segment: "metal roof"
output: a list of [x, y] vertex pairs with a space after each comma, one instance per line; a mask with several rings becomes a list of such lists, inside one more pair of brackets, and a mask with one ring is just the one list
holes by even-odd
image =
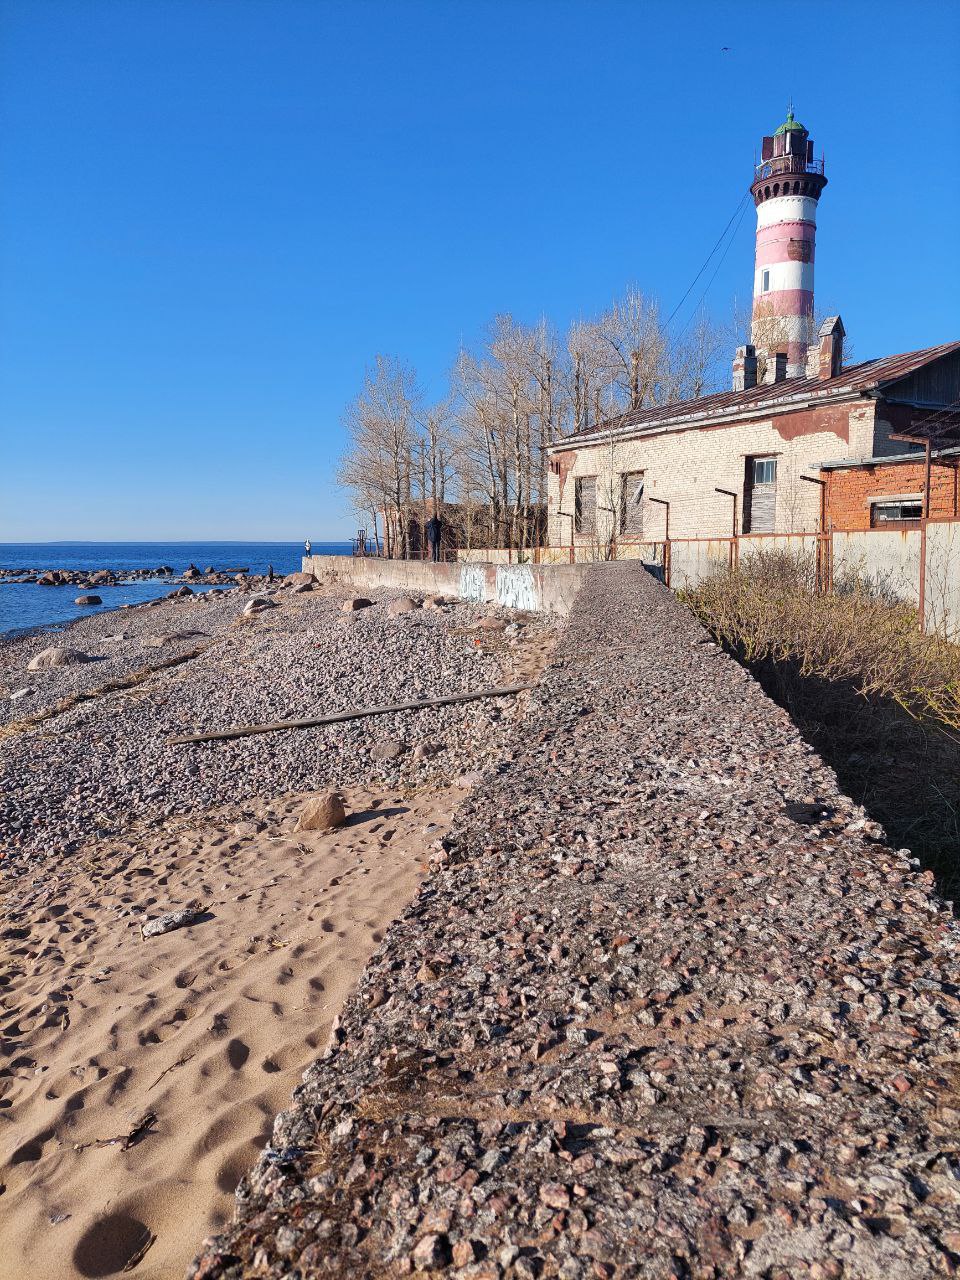
[[[924, 462], [925, 456], [922, 449], [913, 453], [884, 456], [875, 456], [833, 460], [819, 463], [819, 470], [832, 470], [870, 468], [911, 463], [915, 464]], [[960, 446], [931, 451], [931, 460], [960, 458]]]
[[562, 438], [556, 445], [594, 435], [651, 430], [671, 424], [690, 425], [715, 422], [724, 418], [744, 415], [757, 416], [774, 409], [787, 409], [881, 390], [929, 363], [960, 350], [960, 340], [924, 349], [866, 361], [845, 368], [835, 377], [827, 379], [801, 377], [757, 386], [746, 390], [721, 392], [699, 398], [633, 410]]

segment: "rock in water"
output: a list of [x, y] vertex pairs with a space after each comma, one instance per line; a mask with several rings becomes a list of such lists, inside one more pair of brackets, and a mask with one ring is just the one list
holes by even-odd
[[203, 905], [199, 901], [195, 900], [187, 904], [185, 908], [164, 914], [141, 926], [141, 930], [143, 939], [162, 934], [195, 923], [204, 913]]
[[307, 801], [301, 813], [296, 827], [296, 831], [322, 831], [332, 829], [339, 826], [345, 821], [346, 815], [342, 799], [337, 792], [330, 791], [321, 793]]
[[82, 606], [102, 605], [102, 600], [100, 596], [93, 594], [78, 596], [75, 600], [75, 605]]
[[408, 597], [399, 597], [389, 602], [386, 608], [386, 613], [390, 616], [396, 616], [414, 610], [416, 606], [413, 600]]
[[342, 611], [347, 613], [371, 607], [372, 601], [366, 598], [360, 597], [346, 600], [342, 606]]
[[88, 661], [88, 655], [73, 649], [61, 647], [49, 647], [37, 654], [27, 663], [27, 671], [39, 671], [82, 663]]

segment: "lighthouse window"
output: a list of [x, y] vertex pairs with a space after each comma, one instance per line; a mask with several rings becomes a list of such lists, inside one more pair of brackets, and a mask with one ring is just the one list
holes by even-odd
[[762, 292], [768, 292], [770, 288], [770, 271], [765, 269], [762, 273]]

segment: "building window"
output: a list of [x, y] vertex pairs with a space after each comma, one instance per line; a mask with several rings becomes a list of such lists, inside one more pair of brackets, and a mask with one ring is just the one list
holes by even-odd
[[745, 475], [743, 517], [743, 533], [770, 533], [775, 532], [777, 463], [776, 457], [746, 457], [745, 462]]
[[770, 289], [770, 273], [768, 269], [764, 269], [762, 273], [762, 292], [768, 292]]
[[892, 500], [872, 500], [870, 510], [870, 528], [918, 528], [923, 514], [923, 505], [921, 497], [919, 496]]
[[642, 503], [644, 488], [644, 472], [628, 472], [621, 475], [619, 506], [619, 534], [640, 537], [643, 531], [643, 518]]
[[596, 476], [583, 476], [575, 478], [575, 503], [574, 528], [576, 533], [592, 534], [595, 530], [596, 524]]

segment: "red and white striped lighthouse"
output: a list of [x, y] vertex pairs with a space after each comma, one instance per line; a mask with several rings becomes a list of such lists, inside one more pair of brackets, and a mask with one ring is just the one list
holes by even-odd
[[805, 127], [795, 120], [791, 107], [785, 122], [769, 137], [762, 138], [761, 162], [756, 168], [751, 190], [757, 210], [756, 256], [751, 341], [767, 358], [767, 379], [804, 376], [807, 348], [814, 335], [814, 266], [817, 203], [827, 181], [822, 160], [814, 160], [812, 142]]

